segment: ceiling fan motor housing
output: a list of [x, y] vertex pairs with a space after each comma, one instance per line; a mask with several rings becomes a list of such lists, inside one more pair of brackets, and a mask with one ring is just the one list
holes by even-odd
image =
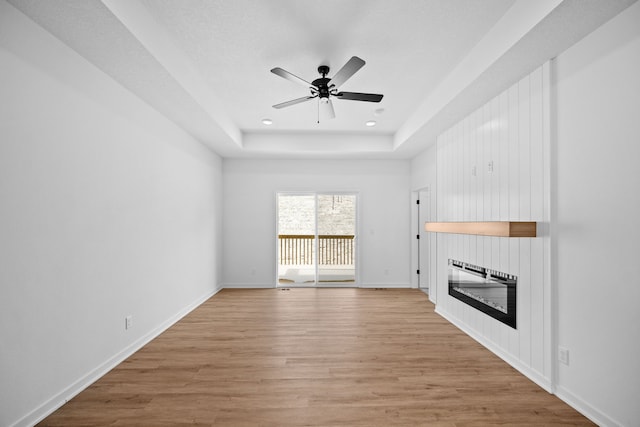
[[[318, 67], [318, 72], [323, 76], [317, 79], [312, 82], [313, 85], [317, 87], [317, 93], [320, 98], [329, 98], [330, 92], [329, 83], [331, 79], [326, 77], [330, 70], [329, 66], [323, 65]], [[314, 92], [312, 89], [312, 95]]]

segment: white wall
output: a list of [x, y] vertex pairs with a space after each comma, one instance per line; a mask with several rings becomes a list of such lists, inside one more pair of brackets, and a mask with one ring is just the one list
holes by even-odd
[[555, 234], [557, 244], [558, 343], [570, 351], [570, 365], [559, 364], [558, 395], [605, 425], [639, 426], [640, 422], [640, 282], [638, 271], [638, 256], [640, 252], [640, 169], [637, 164], [640, 159], [640, 3], [636, 3], [557, 58], [557, 172]]
[[[431, 148], [412, 160], [412, 189], [437, 185], [438, 220], [494, 220], [513, 219], [542, 221], [542, 239], [511, 239], [453, 236], [438, 236], [438, 311], [518, 368], [602, 426], [634, 426], [640, 423], [640, 372], [640, 281], [636, 270], [640, 230], [635, 223], [640, 216], [640, 173], [636, 163], [640, 156], [640, 24], [640, 6], [638, 2], [552, 61], [547, 72], [539, 69], [440, 136], [435, 151]], [[518, 317], [519, 331], [514, 331], [446, 297], [446, 258], [453, 256], [519, 275]], [[569, 365], [557, 363], [558, 345], [569, 350]], [[494, 173], [487, 174], [487, 160], [494, 160]], [[548, 137], [550, 146], [536, 144]], [[481, 126], [496, 119], [490, 127], [480, 130]], [[475, 178], [470, 172], [474, 164], [477, 168]]]
[[435, 188], [437, 177], [437, 157], [436, 144], [434, 143], [411, 160], [411, 187], [413, 191], [416, 191], [424, 188], [431, 187]]
[[[221, 159], [191, 138], [7, 4], [0, 1], [0, 211], [0, 425], [28, 425], [34, 423], [214, 292], [221, 280]], [[133, 315], [133, 328], [126, 331], [124, 325], [126, 315]]]
[[[550, 347], [552, 343], [549, 262], [550, 241], [547, 232], [550, 215], [549, 211], [550, 72], [548, 63], [500, 94], [437, 138], [437, 221], [537, 221], [539, 225], [537, 238], [506, 238], [445, 234], [437, 234], [437, 311], [443, 315], [546, 389], [551, 391], [553, 370]], [[448, 295], [448, 259], [455, 259], [517, 276], [517, 330], [508, 326]]]
[[[420, 210], [428, 210], [419, 215], [423, 218], [435, 218], [437, 206], [437, 148], [435, 141], [426, 149], [411, 160], [411, 187], [415, 199], [419, 198], [421, 191], [423, 195], [428, 194], [428, 206], [421, 200]], [[418, 219], [418, 209], [412, 210], [412, 223], [415, 228], [411, 235], [420, 235], [420, 241], [413, 240], [413, 255], [414, 264], [411, 271], [420, 270], [421, 280], [429, 284], [428, 296], [431, 301], [437, 304], [437, 287], [432, 285], [436, 283], [437, 277], [437, 258], [436, 237], [432, 233], [425, 233], [423, 221]], [[426, 256], [420, 251], [421, 263], [417, 261], [418, 251], [417, 244], [422, 244], [421, 251], [427, 250], [428, 254]]]
[[225, 159], [223, 163], [224, 179], [224, 285], [230, 287], [273, 287], [276, 282], [276, 192], [281, 191], [353, 191], [359, 193], [359, 227], [360, 233], [358, 237], [360, 286], [410, 286], [410, 220], [409, 161], [394, 161], [270, 160], [239, 160]]

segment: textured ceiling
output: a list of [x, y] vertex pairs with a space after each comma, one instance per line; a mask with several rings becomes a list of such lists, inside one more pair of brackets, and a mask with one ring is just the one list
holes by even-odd
[[[514, 0], [458, 0], [426, 1], [404, 0], [384, 1], [356, 0], [302, 1], [298, 0], [264, 1], [247, 0], [207, 1], [142, 0], [149, 11], [165, 25], [202, 72], [210, 85], [223, 101], [231, 118], [242, 130], [261, 130], [261, 118], [270, 117], [275, 121], [273, 129], [312, 131], [318, 130], [363, 131], [367, 120], [374, 118], [374, 109], [385, 108], [384, 114], [378, 117], [377, 132], [395, 132], [404, 119], [478, 40], [505, 12]], [[317, 123], [317, 103], [310, 102], [280, 110], [273, 110], [270, 105], [307, 95], [305, 88], [271, 74], [268, 70], [279, 66], [309, 81], [319, 77], [317, 67], [322, 64], [331, 66], [330, 77], [354, 54], [368, 63], [340, 88], [348, 91], [381, 93], [386, 96], [380, 104], [333, 100], [337, 118]]]
[[[8, 2], [198, 139], [224, 156], [281, 157], [409, 157], [427, 146], [442, 128], [477, 106], [542, 62], [552, 57], [632, 3], [634, 0], [548, 0], [532, 2], [527, 0], [279, 0], [12, 0]], [[340, 88], [345, 91], [383, 93], [385, 98], [379, 104], [334, 99], [336, 119], [318, 122], [316, 100], [279, 110], [271, 108], [274, 104], [307, 95], [306, 88], [272, 74], [269, 70], [279, 66], [309, 81], [318, 77], [317, 66], [330, 65], [330, 77], [354, 54], [365, 60], [367, 64]], [[260, 121], [269, 117], [275, 123], [267, 128]], [[365, 121], [377, 120], [376, 127], [365, 127]]]

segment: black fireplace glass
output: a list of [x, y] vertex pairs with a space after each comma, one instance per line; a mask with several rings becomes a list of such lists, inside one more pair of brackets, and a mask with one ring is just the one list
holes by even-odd
[[516, 329], [516, 293], [517, 277], [506, 273], [493, 270], [449, 258], [449, 295]]

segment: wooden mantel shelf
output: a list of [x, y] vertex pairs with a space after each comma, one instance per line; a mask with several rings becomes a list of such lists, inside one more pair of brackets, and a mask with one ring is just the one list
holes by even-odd
[[429, 232], [479, 235], [486, 236], [509, 237], [536, 237], [536, 222], [493, 221], [495, 222], [425, 222], [425, 230]]

